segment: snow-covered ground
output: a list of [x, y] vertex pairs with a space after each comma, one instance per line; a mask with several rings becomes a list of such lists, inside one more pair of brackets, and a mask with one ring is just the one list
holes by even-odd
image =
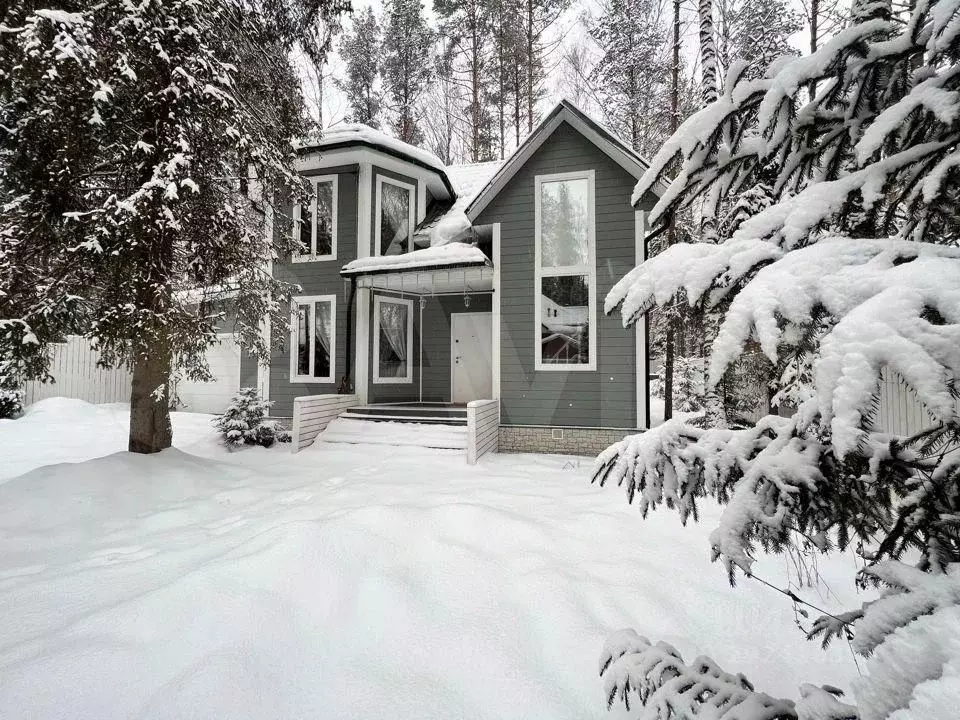
[[[175, 415], [175, 448], [153, 457], [125, 454], [127, 408], [56, 399], [42, 402], [23, 418], [0, 425], [0, 566], [0, 718], [445, 718], [621, 718], [623, 711], [605, 712], [597, 661], [606, 634], [624, 627], [673, 643], [689, 658], [708, 653], [729, 670], [739, 670], [768, 692], [794, 696], [800, 681], [846, 685], [857, 674], [849, 650], [841, 643], [826, 653], [803, 639], [786, 599], [748, 580], [730, 589], [720, 566], [711, 565], [706, 537], [718, 510], [706, 505], [702, 525], [683, 529], [673, 513], [657, 513], [644, 523], [617, 490], [589, 484], [590, 459], [533, 455], [490, 455], [471, 468], [461, 452], [376, 446], [316, 445], [295, 456], [285, 447], [228, 452], [216, 443], [206, 415]], [[819, 566], [829, 588], [806, 590], [806, 596], [832, 611], [859, 603], [850, 583], [854, 560], [841, 556]], [[785, 579], [785, 561], [766, 557], [756, 572], [777, 583]]]

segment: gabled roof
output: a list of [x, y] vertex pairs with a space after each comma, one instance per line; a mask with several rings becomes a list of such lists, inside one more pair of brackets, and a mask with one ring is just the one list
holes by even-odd
[[565, 99], [560, 101], [519, 146], [481, 190], [474, 197], [465, 210], [467, 217], [473, 222], [487, 205], [493, 200], [519, 170], [563, 122], [568, 123], [638, 181], [649, 167], [649, 163], [628, 145], [569, 101]]

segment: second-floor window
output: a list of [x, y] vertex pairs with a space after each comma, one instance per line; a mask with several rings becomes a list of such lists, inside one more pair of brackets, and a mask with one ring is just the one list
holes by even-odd
[[294, 205], [294, 237], [299, 245], [292, 260], [299, 262], [336, 259], [337, 227], [336, 209], [337, 205], [337, 175], [306, 178], [309, 202], [303, 205], [298, 204]]
[[412, 250], [412, 238], [414, 227], [415, 186], [378, 175], [376, 187], [376, 207], [375, 212], [376, 230], [375, 234], [376, 254], [382, 256], [403, 254]]
[[536, 176], [535, 181], [535, 315], [538, 327], [534, 349], [536, 370], [596, 370], [596, 261], [594, 208], [595, 202], [594, 175], [592, 171]]

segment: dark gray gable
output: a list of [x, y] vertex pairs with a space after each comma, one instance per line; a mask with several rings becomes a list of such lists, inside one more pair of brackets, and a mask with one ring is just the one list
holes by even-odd
[[649, 163], [626, 144], [567, 100], [562, 100], [541, 122], [516, 150], [471, 202], [465, 212], [472, 223], [504, 188], [516, 174], [561, 125], [567, 124], [638, 181], [649, 167]]

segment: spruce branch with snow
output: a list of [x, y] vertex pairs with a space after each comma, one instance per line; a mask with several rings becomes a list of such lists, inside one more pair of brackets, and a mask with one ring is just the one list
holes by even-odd
[[[958, 647], [943, 627], [955, 620], [959, 601], [953, 592], [960, 555], [960, 429], [957, 382], [960, 377], [960, 253], [955, 212], [947, 205], [957, 193], [960, 99], [960, 0], [923, 0], [897, 18], [887, 1], [858, 2], [852, 8], [853, 23], [809, 56], [778, 61], [759, 79], [748, 80], [734, 67], [717, 101], [690, 117], [664, 145], [635, 189], [635, 201], [662, 179], [670, 184], [649, 217], [658, 232], [678, 210], [701, 202], [713, 218], [723, 206], [735, 208], [716, 244], [676, 244], [628, 273], [607, 295], [605, 311], [620, 313], [627, 328], [649, 310], [678, 300], [722, 318], [710, 351], [707, 386], [717, 388], [744, 354], [757, 346], [773, 367], [773, 399], [798, 403], [792, 418], [769, 415], [739, 429], [672, 421], [612, 446], [598, 457], [595, 480], [622, 485], [644, 514], [664, 504], [696, 520], [700, 498], [713, 497], [726, 507], [710, 538], [714, 559], [723, 561], [732, 582], [739, 572], [749, 576], [758, 551], [784, 552], [797, 536], [824, 552], [855, 546], [868, 564], [867, 574], [887, 588], [906, 590], [842, 617], [817, 621], [811, 634], [827, 639], [852, 632], [854, 650], [869, 657], [866, 677], [853, 688], [860, 719], [924, 720], [954, 712]], [[878, 388], [882, 373], [898, 375], [930, 412], [930, 427], [908, 438], [877, 425]], [[829, 699], [806, 688], [794, 711], [812, 717], [853, 717], [850, 707], [828, 715]], [[633, 648], [641, 663], [650, 661], [647, 649]], [[762, 199], [747, 192], [763, 184]]]

